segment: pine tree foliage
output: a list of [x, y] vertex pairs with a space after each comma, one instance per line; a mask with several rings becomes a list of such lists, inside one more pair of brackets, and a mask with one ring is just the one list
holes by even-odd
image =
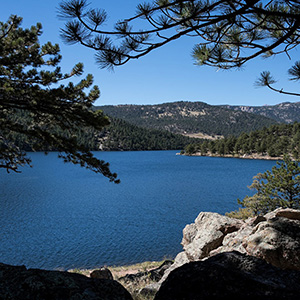
[[[244, 65], [248, 61], [260, 56], [265, 58], [284, 53], [290, 58], [290, 52], [300, 44], [300, 2], [296, 0], [156, 0], [139, 4], [135, 15], [117, 22], [113, 30], [106, 30], [104, 27], [107, 16], [105, 10], [91, 8], [86, 0], [65, 0], [60, 3], [60, 17], [67, 20], [65, 26], [62, 30], [62, 38], [69, 44], [79, 43], [96, 51], [96, 62], [103, 68], [112, 68], [126, 63], [131, 60], [140, 58], [161, 47], [185, 36], [198, 38], [197, 43], [191, 51], [196, 65], [206, 65], [224, 69], [238, 68]], [[281, 88], [277, 88], [272, 85], [276, 82], [269, 71], [263, 71], [256, 83], [259, 86], [265, 86], [276, 92], [287, 95], [300, 96], [299, 93], [285, 91]], [[300, 61], [296, 61], [294, 65], [288, 71], [291, 80], [300, 80]]]
[[137, 59], [171, 42], [184, 36], [198, 37], [198, 41], [193, 50], [193, 54], [196, 64], [213, 66], [224, 69], [240, 67], [248, 61], [259, 56], [271, 57], [281, 53], [288, 53], [299, 44], [300, 26], [300, 2], [295, 0], [272, 0], [268, 1], [260, 0], [153, 0], [148, 3], [139, 4], [135, 15], [117, 22], [113, 30], [106, 30], [104, 26], [107, 15], [104, 10], [91, 8], [86, 0], [67, 0], [60, 3], [60, 17], [67, 19], [66, 25], [62, 30], [62, 35], [67, 43], [79, 43], [96, 51], [96, 60], [103, 68], [121, 65], [132, 59]]
[[[278, 88], [274, 87], [274, 84], [277, 83], [277, 82], [271, 74], [270, 71], [263, 71], [260, 75], [260, 76], [255, 83], [258, 86], [265, 86], [272, 90], [281, 94], [293, 96], [300, 96], [300, 93], [286, 91], [282, 88]], [[289, 80], [296, 81], [300, 80], [300, 61], [296, 61], [294, 65], [288, 71], [289, 76], [290, 76]]]
[[[87, 147], [83, 144], [79, 143], [77, 138], [78, 132], [90, 128], [100, 130], [109, 123], [108, 118], [100, 111], [94, 112], [91, 105], [99, 96], [99, 88], [93, 85], [93, 76], [89, 74], [76, 84], [70, 81], [72, 77], [82, 75], [84, 66], [79, 62], [69, 74], [63, 74], [59, 66], [61, 59], [59, 45], [54, 45], [49, 42], [40, 46], [39, 37], [42, 33], [42, 27], [39, 23], [29, 29], [22, 29], [21, 24], [22, 18], [12, 15], [6, 23], [0, 22], [0, 167], [9, 171], [19, 172], [19, 166], [30, 165], [30, 159], [18, 145], [14, 137], [23, 137], [28, 145], [34, 145], [33, 150], [57, 149], [65, 162], [72, 162], [108, 177], [110, 181], [118, 182], [117, 175], [109, 170], [109, 164], [101, 160], [96, 159]], [[67, 85], [61, 84], [63, 80], [67, 81]], [[89, 88], [88, 94], [84, 91]]]
[[269, 169], [264, 173], [260, 173], [255, 176], [253, 182], [249, 188], [256, 191], [255, 195], [245, 197], [242, 201], [238, 200], [239, 204], [253, 212], [255, 215], [260, 214], [264, 214], [275, 209], [280, 207], [298, 209], [300, 208], [300, 166], [299, 162], [291, 160], [291, 159], [287, 154], [282, 162], [277, 162], [277, 165], [273, 167], [271, 171]]

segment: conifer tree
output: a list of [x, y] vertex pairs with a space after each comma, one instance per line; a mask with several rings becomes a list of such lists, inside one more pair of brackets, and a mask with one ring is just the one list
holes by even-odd
[[[260, 0], [154, 0], [138, 4], [136, 14], [117, 22], [112, 30], [105, 29], [104, 25], [108, 15], [103, 8], [91, 8], [86, 0], [65, 0], [60, 3], [60, 16], [68, 21], [62, 31], [62, 35], [65, 41], [70, 44], [79, 43], [96, 51], [96, 61], [102, 68], [112, 68], [126, 63], [131, 60], [140, 58], [155, 50], [184, 36], [198, 37], [198, 41], [191, 52], [196, 64], [212, 66], [223, 69], [238, 68], [244, 65], [248, 61], [260, 56], [271, 57], [282, 53], [290, 56], [290, 52], [300, 44], [300, 2], [296, 0], [272, 0], [268, 1]], [[269, 71], [264, 71], [256, 82], [260, 86], [266, 86], [275, 91], [281, 93], [300, 96], [299, 93], [286, 92], [282, 89], [273, 87], [275, 81]], [[294, 65], [288, 71], [291, 80], [300, 80], [300, 61], [296, 61]]]
[[269, 170], [264, 173], [260, 173], [255, 176], [252, 184], [249, 188], [257, 191], [253, 196], [248, 196], [239, 202], [243, 207], [251, 211], [255, 214], [263, 214], [279, 207], [299, 209], [300, 207], [300, 166], [299, 162], [291, 160], [289, 156], [285, 155], [283, 162], [277, 162], [277, 165], [273, 167], [271, 171]]
[[[19, 166], [30, 165], [30, 159], [25, 152], [21, 150], [11, 137], [14, 134], [22, 134], [30, 144], [34, 144], [33, 150], [59, 150], [59, 155], [66, 162], [72, 162], [108, 177], [110, 181], [118, 182], [117, 175], [111, 172], [108, 163], [94, 157], [87, 147], [79, 142], [76, 136], [79, 131], [83, 131], [87, 128], [93, 128], [99, 130], [110, 123], [108, 119], [101, 111], [94, 112], [91, 105], [100, 95], [98, 86], [93, 86], [93, 76], [89, 74], [75, 85], [70, 79], [83, 74], [83, 67], [81, 63], [76, 64], [72, 71], [67, 74], [63, 74], [59, 66], [61, 59], [59, 46], [50, 42], [40, 46], [39, 37], [42, 33], [42, 27], [39, 23], [29, 29], [21, 28], [22, 17], [12, 15], [7, 22], [0, 22], [0, 168], [12, 171], [19, 172]], [[89, 88], [88, 94], [84, 91]], [[60, 82], [67, 81], [65, 85]]]

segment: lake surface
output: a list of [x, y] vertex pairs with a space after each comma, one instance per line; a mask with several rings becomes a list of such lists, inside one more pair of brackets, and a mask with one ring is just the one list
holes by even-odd
[[252, 192], [246, 187], [252, 183], [252, 176], [271, 168], [276, 163], [272, 161], [227, 158], [189, 157], [176, 155], [176, 151], [146, 151], [144, 152], [97, 152], [96, 156], [110, 162], [112, 171], [117, 172], [121, 180], [121, 184], [110, 183], [106, 178], [74, 165], [63, 163], [54, 152], [46, 156], [41, 153], [31, 153], [34, 168], [23, 168], [21, 174], [0, 172], [0, 262], [16, 265], [24, 264], [28, 267], [52, 269], [89, 268], [105, 265], [121, 265], [173, 257], [183, 249], [180, 244], [182, 237], [182, 230], [187, 223], [192, 223], [201, 210], [223, 213], [237, 209], [237, 198], [242, 198]]

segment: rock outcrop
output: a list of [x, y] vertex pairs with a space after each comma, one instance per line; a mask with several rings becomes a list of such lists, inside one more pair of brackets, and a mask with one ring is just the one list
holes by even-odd
[[288, 209], [281, 209], [281, 208], [262, 216], [258, 216], [244, 221], [232, 218], [215, 213], [207, 212], [201, 212], [196, 219], [194, 223], [187, 225], [183, 230], [183, 236], [182, 243], [184, 251], [179, 253], [176, 257], [172, 266], [167, 270], [162, 278], [156, 286], [157, 290], [168, 277], [171, 272], [180, 267], [191, 262], [205, 260], [220, 253], [236, 251], [243, 254], [260, 258], [274, 266], [283, 269], [296, 270], [300, 270], [300, 210]]
[[212, 255], [222, 252], [236, 250], [243, 253], [264, 259], [264, 260], [273, 265], [282, 269], [287, 269], [300, 270], [300, 211], [292, 209], [278, 209], [270, 213], [269, 213], [262, 217], [258, 217], [247, 220], [241, 228], [241, 229], [225, 237], [221, 246], [210, 253]]
[[222, 245], [223, 240], [225, 236], [240, 229], [243, 224], [241, 220], [234, 219], [226, 216], [220, 215], [216, 213], [206, 212], [201, 212], [196, 219], [194, 223], [186, 226], [183, 230], [183, 237], [182, 242], [183, 248], [187, 257], [191, 261], [196, 261], [201, 259], [207, 257], [212, 250], [217, 248]]
[[24, 266], [11, 266], [3, 264], [0, 264], [0, 299], [29, 300], [94, 300], [98, 299], [105, 300], [132, 300], [131, 295], [122, 285], [115, 281], [106, 279], [93, 279], [79, 274], [57, 271], [50, 271], [35, 269], [28, 269]]
[[261, 259], [238, 252], [228, 252], [219, 254], [202, 261], [191, 262], [180, 267], [170, 273], [155, 296], [154, 300], [179, 300], [186, 299], [190, 300], [199, 299], [226, 299], [226, 297], [233, 299], [273, 299], [295, 299], [299, 299], [300, 293], [300, 271], [282, 270], [272, 266]]
[[[292, 209], [281, 209], [281, 208], [262, 216], [256, 217], [243, 221], [213, 213], [200, 213], [193, 224], [186, 226], [183, 231], [183, 237], [182, 242], [184, 253], [179, 254], [179, 257], [175, 259], [175, 267], [187, 261], [197, 261], [221, 252], [236, 251], [261, 258], [273, 265], [282, 269], [289, 269], [300, 270], [300, 211]], [[181, 259], [185, 256], [185, 260]]]

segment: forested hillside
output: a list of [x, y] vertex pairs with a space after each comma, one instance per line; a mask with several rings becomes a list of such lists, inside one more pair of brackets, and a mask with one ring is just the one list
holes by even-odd
[[[199, 140], [172, 133], [166, 131], [144, 128], [133, 125], [123, 120], [114, 118], [110, 118], [111, 124], [99, 132], [88, 128], [78, 128], [76, 135], [76, 139], [80, 145], [84, 145], [91, 150], [105, 150], [109, 151], [128, 150], [175, 150], [184, 148], [188, 144]], [[39, 148], [38, 141], [33, 138], [29, 139], [24, 135], [11, 132], [5, 138], [12, 141], [21, 149], [27, 151], [31, 151]], [[27, 119], [29, 115], [20, 114], [13, 116], [14, 119], [23, 120]], [[57, 148], [49, 147], [45, 146], [42, 150], [49, 151], [53, 151], [60, 150]], [[52, 134], [57, 134], [62, 132], [57, 128], [52, 128], [51, 130]], [[70, 135], [67, 130], [64, 135], [70, 138]]]
[[[268, 112], [267, 116], [283, 116], [279, 120], [287, 122], [298, 116], [297, 111], [298, 104], [283, 103], [275, 106], [257, 107], [229, 107], [213, 106], [200, 102], [176, 102], [157, 105], [134, 105], [102, 106], [101, 108], [107, 115], [111, 116], [111, 124], [100, 132], [89, 129], [77, 129], [76, 138], [80, 144], [87, 146], [92, 150], [158, 150], [181, 149], [185, 148], [187, 153], [191, 154], [196, 152], [218, 154], [223, 155], [227, 154], [242, 155], [250, 153], [258, 153], [271, 156], [279, 156], [285, 151], [295, 152], [294, 145], [299, 139], [297, 125], [293, 128], [287, 125], [275, 125], [277, 121], [261, 116], [255, 115], [254, 112]], [[24, 150], [29, 151], [40, 147], [34, 139], [29, 140], [20, 134], [10, 133], [9, 139], [15, 141], [17, 146]], [[198, 133], [203, 133], [213, 136], [224, 136], [228, 138], [214, 141], [203, 141], [187, 137]], [[50, 146], [43, 150], [59, 150]], [[52, 128], [52, 133], [57, 134], [57, 128]], [[15, 115], [14, 118], [21, 118], [25, 116]], [[255, 131], [259, 127], [265, 129]], [[294, 141], [291, 145], [291, 136]], [[247, 113], [240, 110], [247, 110]], [[284, 128], [285, 133], [281, 132]], [[68, 136], [68, 132], [64, 133]]]
[[243, 132], [248, 132], [268, 126], [277, 123], [274, 120], [261, 116], [218, 106], [214, 106], [201, 102], [176, 102], [172, 103], [167, 103], [156, 105], [128, 105], [106, 106], [98, 107], [107, 115], [125, 120], [130, 123], [141, 127], [166, 130], [171, 132], [185, 135], [201, 133], [212, 135], [219, 135], [228, 136], [233, 135], [237, 136]]
[[293, 103], [287, 102], [283, 103], [271, 106], [267, 105], [261, 106], [232, 106], [228, 105], [222, 106], [220, 107], [228, 108], [237, 111], [242, 111], [255, 114], [264, 116], [275, 120], [281, 123], [287, 123], [300, 122], [300, 102]]
[[189, 138], [178, 134], [174, 134], [170, 132], [161, 130], [144, 128], [133, 125], [121, 119], [111, 118], [111, 125], [105, 128], [98, 136], [97, 141], [98, 149], [105, 150], [174, 150], [181, 149], [190, 143], [197, 141], [197, 139]]
[[268, 128], [251, 132], [250, 134], [244, 133], [237, 137], [232, 136], [227, 138], [213, 141], [205, 141], [198, 143], [188, 145], [185, 149], [185, 154], [190, 155], [196, 154], [201, 155], [231, 155], [239, 157], [245, 155], [254, 155], [276, 157], [280, 157], [286, 154], [291, 154], [296, 159], [300, 159], [300, 123], [296, 123], [292, 124], [285, 124], [273, 125]]

